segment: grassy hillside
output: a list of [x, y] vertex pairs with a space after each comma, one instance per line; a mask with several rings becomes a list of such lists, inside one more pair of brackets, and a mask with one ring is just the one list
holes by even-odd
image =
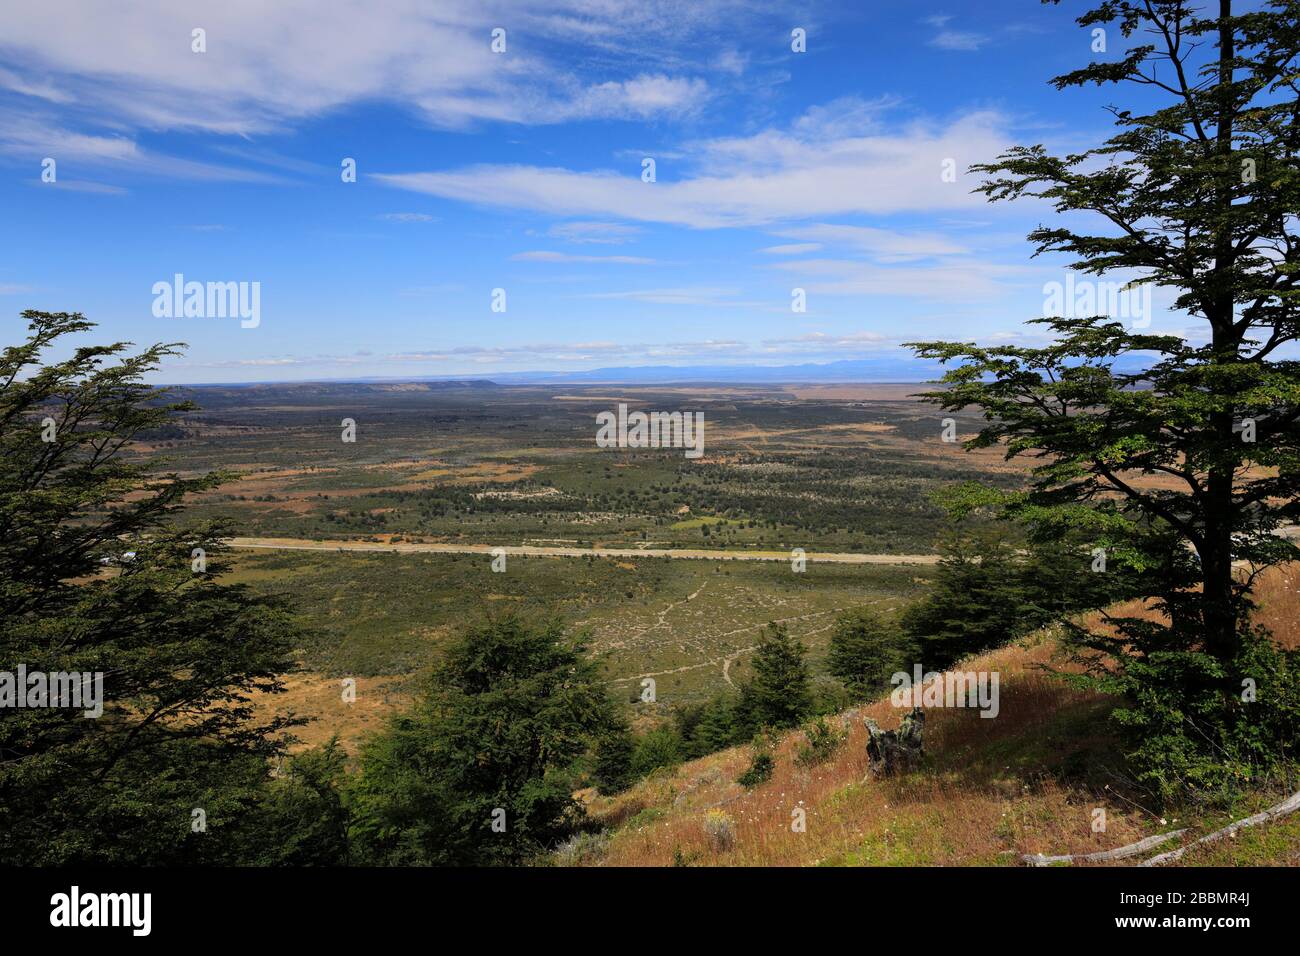
[[[1085, 853], [1119, 847], [1154, 834], [1190, 826], [1189, 840], [1271, 805], [1300, 786], [1297, 780], [1268, 781], [1232, 807], [1184, 807], [1157, 814], [1144, 807], [1141, 795], [1130, 787], [1104, 720], [1114, 701], [1070, 688], [1041, 668], [1064, 663], [1053, 635], [1041, 634], [966, 661], [960, 669], [1001, 672], [1001, 710], [995, 719], [982, 718], [976, 710], [929, 708], [926, 713], [924, 766], [910, 775], [883, 781], [867, 778], [865, 715], [887, 728], [897, 726], [902, 712], [883, 699], [838, 717], [848, 738], [831, 759], [818, 766], [799, 766], [794, 758], [805, 737], [800, 731], [785, 735], [775, 750], [776, 768], [769, 782], [748, 791], [735, 782], [750, 763], [750, 747], [735, 748], [662, 773], [613, 798], [588, 796], [591, 815], [606, 831], [557, 856], [558, 861], [605, 865], [1016, 865], [1021, 854]], [[1187, 854], [1186, 865], [1300, 865], [1300, 814]], [[1300, 645], [1299, 569], [1293, 566], [1272, 571], [1260, 583], [1261, 618], [1287, 647]], [[792, 831], [792, 813], [801, 807], [806, 813], [806, 832]], [[1105, 809], [1105, 832], [1092, 831], [1096, 808]]]

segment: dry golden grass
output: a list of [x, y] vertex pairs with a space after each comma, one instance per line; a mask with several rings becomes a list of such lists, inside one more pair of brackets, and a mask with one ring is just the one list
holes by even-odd
[[[1257, 578], [1253, 588], [1253, 594], [1257, 607], [1254, 620], [1268, 629], [1278, 644], [1289, 649], [1300, 647], [1300, 565], [1288, 564], [1269, 569]], [[1111, 617], [1134, 617], [1155, 620], [1164, 618], [1141, 601], [1129, 601], [1112, 607], [1107, 611]], [[1088, 615], [1085, 620], [1089, 627], [1101, 628], [1106, 626], [1100, 614]]]
[[356, 700], [351, 703], [344, 702], [340, 680], [312, 672], [301, 672], [284, 677], [285, 692], [278, 694], [254, 694], [251, 701], [258, 719], [290, 714], [310, 719], [308, 724], [294, 729], [293, 736], [298, 740], [289, 749], [293, 753], [323, 744], [336, 734], [343, 749], [355, 757], [364, 738], [382, 728], [387, 718], [411, 703], [411, 693], [404, 678], [398, 676], [356, 677]]
[[799, 400], [880, 401], [894, 401], [920, 404], [912, 397], [919, 393], [932, 390], [933, 385], [910, 383], [879, 383], [875, 384], [847, 384], [790, 386], [784, 390]]
[[[896, 726], [901, 714], [885, 699], [841, 716], [848, 738], [830, 762], [803, 769], [793, 759], [803, 735], [789, 734], [775, 750], [776, 769], [770, 782], [749, 792], [734, 782], [749, 764], [749, 748], [737, 748], [682, 766], [676, 773], [647, 781], [621, 797], [591, 802], [592, 815], [606, 822], [632, 818], [611, 840], [607, 865], [669, 865], [677, 858], [691, 862], [732, 865], [806, 865], [820, 862], [994, 864], [1020, 852], [1095, 850], [1102, 844], [1090, 829], [1090, 806], [1072, 806], [1072, 795], [1050, 781], [1026, 779], [1016, 766], [1026, 758], [1019, 746], [1032, 729], [1042, 738], [1045, 715], [1096, 713], [1102, 703], [1097, 696], [1069, 689], [1035, 668], [1051, 659], [1049, 643], [1003, 649], [968, 661], [964, 669], [1001, 671], [1001, 715], [987, 720], [973, 710], [931, 709], [927, 712], [926, 746], [943, 770], [901, 780], [867, 781], [865, 715], [887, 727]], [[737, 839], [731, 851], [718, 855], [703, 828], [703, 811], [717, 805], [734, 819]], [[1142, 823], [1120, 808], [1103, 840], [1141, 835]], [[806, 833], [792, 831], [792, 810], [806, 809]], [[1005, 749], [1007, 764], [987, 764], [986, 755]], [[640, 823], [635, 813], [646, 808], [653, 808]]]

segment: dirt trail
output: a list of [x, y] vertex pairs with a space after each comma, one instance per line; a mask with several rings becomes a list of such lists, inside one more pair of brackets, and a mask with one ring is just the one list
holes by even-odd
[[[663, 557], [675, 559], [790, 562], [789, 553], [769, 551], [737, 551], [693, 549], [582, 548], [537, 546], [500, 546], [485, 544], [456, 544], [401, 542], [393, 543], [260, 537], [233, 537], [226, 541], [232, 548], [281, 550], [477, 554], [489, 555], [499, 546], [507, 555], [538, 557], [582, 557], [643, 558]], [[808, 552], [805, 557], [809, 563], [901, 565], [905, 564], [930, 565], [937, 564], [941, 556], [933, 554], [877, 554]]]
[[[755, 644], [734, 649], [724, 657], [716, 657], [703, 661], [666, 670], [649, 672], [628, 677], [614, 679], [608, 683], [616, 684], [640, 680], [647, 677], [656, 677], [722, 664], [722, 676], [729, 685], [735, 686], [729, 674], [731, 664], [742, 655], [756, 650], [759, 645]], [[773, 623], [784, 624], [801, 621], [830, 614], [836, 614], [849, 608], [847, 606], [825, 609], [789, 617], [776, 619]], [[750, 631], [763, 629], [763, 624], [750, 624], [710, 638], [715, 641]], [[835, 625], [833, 623], [801, 634], [801, 638], [824, 631]]]

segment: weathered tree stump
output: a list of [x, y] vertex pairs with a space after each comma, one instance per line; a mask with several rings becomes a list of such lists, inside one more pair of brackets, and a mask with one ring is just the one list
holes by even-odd
[[919, 766], [923, 751], [924, 712], [919, 707], [904, 716], [898, 730], [884, 731], [869, 717], [864, 720], [869, 736], [867, 747], [870, 775], [877, 777], [887, 777], [911, 771]]

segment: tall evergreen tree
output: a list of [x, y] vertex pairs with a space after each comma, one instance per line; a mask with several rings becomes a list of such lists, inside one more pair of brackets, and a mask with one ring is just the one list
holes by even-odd
[[249, 701], [252, 691], [277, 691], [300, 635], [285, 610], [239, 586], [222, 583], [222, 528], [211, 523], [182, 525], [177, 517], [187, 496], [216, 487], [224, 476], [215, 473], [191, 477], [159, 472], [157, 460], [133, 453], [133, 445], [192, 407], [144, 384], [142, 377], [178, 348], [160, 344], [128, 356], [126, 344], [71, 347], [67, 358], [49, 362], [46, 353], [93, 326], [79, 314], [27, 311], [29, 338], [0, 355], [0, 670], [103, 675], [103, 714], [95, 719], [69, 707], [0, 707], [0, 862], [38, 864], [74, 862], [132, 863], [238, 862], [240, 827], [248, 821], [268, 779], [268, 759], [282, 752], [286, 719], [256, 720]]
[[910, 668], [912, 654], [908, 653], [912, 642], [898, 624], [872, 608], [860, 608], [845, 614], [837, 620], [831, 636], [827, 667], [829, 673], [841, 680], [855, 698], [862, 699], [883, 686], [888, 686], [890, 676], [901, 667]]
[[[963, 657], [993, 648], [1051, 623], [1066, 623], [1080, 612], [1097, 609], [1135, 595], [1134, 584], [1128, 575], [1104, 572], [1091, 551], [1068, 537], [1047, 537], [1015, 544], [1008, 536], [992, 529], [965, 530], [959, 525], [954, 534], [940, 546], [942, 554], [930, 592], [905, 610], [899, 623], [924, 667], [945, 667]], [[976, 489], [965, 485], [945, 497], [954, 514], [963, 516], [970, 501], [983, 498]]]
[[744, 740], [743, 729], [738, 726], [738, 705], [733, 692], [724, 690], [713, 697], [703, 705], [699, 718], [690, 728], [688, 735], [684, 733], [688, 758], [695, 758], [727, 748]]
[[[1117, 621], [1118, 637], [1079, 633], [1080, 650], [1104, 685], [1150, 703], [1144, 688], [1163, 687], [1164, 715], [1129, 711], [1139, 737], [1184, 734], [1226, 754], [1223, 729], [1249, 710], [1241, 699], [1245, 662], [1256, 650], [1249, 622], [1251, 586], [1259, 569], [1300, 556], [1276, 531], [1300, 515], [1300, 365], [1287, 350], [1300, 336], [1300, 239], [1295, 226], [1300, 202], [1300, 2], [1278, 0], [1244, 11], [1218, 0], [1205, 11], [1182, 0], [1104, 0], [1077, 18], [1082, 28], [1117, 32], [1132, 43], [1123, 55], [1056, 77], [1056, 88], [1116, 84], [1136, 91], [1130, 106], [1112, 109], [1118, 131], [1097, 146], [1059, 157], [1040, 145], [1018, 147], [976, 170], [988, 175], [980, 189], [993, 201], [1036, 196], [1054, 207], [1057, 220], [1029, 234], [1039, 254], [1061, 254], [1084, 275], [1145, 281], [1175, 291], [1174, 307], [1193, 316], [1190, 337], [1143, 331], [1103, 315], [1052, 315], [1038, 321], [1055, 337], [1046, 347], [931, 342], [915, 345], [920, 356], [955, 364], [930, 400], [949, 410], [981, 408], [989, 423], [967, 446], [995, 446], [1036, 459], [1030, 491], [1002, 500], [1007, 512], [1045, 529], [1082, 528], [1168, 617], [1164, 623], [1135, 618]], [[1247, 575], [1233, 572], [1236, 560], [1251, 562]]]
[[581, 636], [568, 637], [558, 622], [533, 623], [516, 616], [504, 616], [470, 627], [453, 641], [432, 674], [427, 690], [411, 711], [400, 716], [364, 751], [361, 774], [351, 790], [354, 848], [360, 860], [373, 863], [439, 865], [516, 863], [550, 846], [571, 830], [582, 810], [572, 795], [578, 783], [577, 761], [617, 725], [614, 708]]
[[813, 703], [809, 670], [805, 657], [806, 649], [803, 644], [791, 636], [784, 624], [774, 623], [770, 623], [761, 637], [753, 659], [753, 677], [743, 686], [741, 706], [750, 727], [755, 730], [763, 727], [784, 728], [796, 726], [812, 711]]
[[901, 621], [903, 628], [915, 641], [914, 647], [920, 663], [927, 669], [945, 667], [963, 657], [1003, 644], [1020, 634], [1025, 620], [1023, 608], [1024, 599], [1014, 548], [1003, 535], [992, 533], [969, 534], [958, 533], [945, 543], [931, 592], [905, 609]]
[[607, 795], [617, 794], [627, 789], [634, 780], [633, 760], [636, 744], [631, 728], [625, 719], [613, 720], [609, 729], [597, 741], [593, 760], [592, 781], [601, 793]]

